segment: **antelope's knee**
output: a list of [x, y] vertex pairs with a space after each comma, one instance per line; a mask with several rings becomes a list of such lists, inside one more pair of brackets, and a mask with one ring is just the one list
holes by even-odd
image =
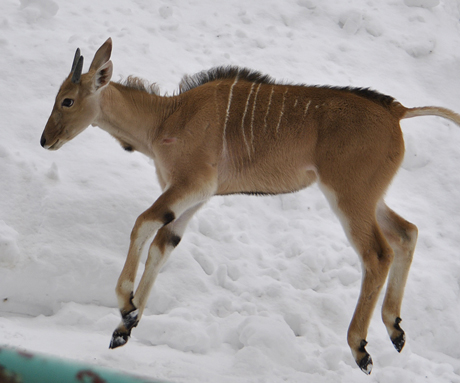
[[175, 220], [175, 215], [172, 211], [168, 211], [163, 214], [163, 224], [166, 225], [170, 223], [174, 220]]
[[390, 267], [394, 259], [395, 255], [394, 250], [390, 247], [388, 247], [378, 252], [378, 259], [381, 265], [385, 266], [386, 267]]
[[375, 288], [380, 289], [382, 285], [386, 279], [391, 266], [393, 262], [395, 256], [394, 251], [391, 248], [375, 250], [363, 258], [363, 263], [365, 275], [365, 279]]
[[169, 243], [172, 247], [176, 247], [180, 242], [181, 241], [181, 237], [173, 233], [171, 233], [171, 235], [169, 239]]
[[170, 246], [174, 248], [180, 243], [181, 239], [181, 237], [166, 227], [163, 227], [163, 228], [159, 230], [154, 240], [154, 245], [157, 246], [161, 253], [164, 253], [167, 246]]
[[408, 223], [407, 228], [405, 228], [403, 233], [402, 238], [403, 243], [410, 247], [415, 247], [416, 242], [418, 237], [418, 228], [414, 224]]
[[400, 238], [400, 245], [401, 249], [406, 261], [410, 264], [412, 261], [413, 255], [417, 240], [418, 236], [418, 227], [408, 222], [406, 222], [406, 225], [397, 232]]

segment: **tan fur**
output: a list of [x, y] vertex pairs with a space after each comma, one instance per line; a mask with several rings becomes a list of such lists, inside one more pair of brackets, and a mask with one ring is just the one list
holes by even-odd
[[[212, 196], [236, 193], [273, 194], [293, 192], [304, 188], [317, 181], [343, 226], [346, 234], [362, 261], [363, 277], [361, 293], [348, 332], [348, 342], [357, 363], [364, 372], [371, 373], [372, 361], [365, 349], [368, 326], [380, 292], [389, 274], [388, 286], [382, 310], [382, 317], [391, 339], [399, 352], [404, 345], [404, 333], [399, 326], [401, 303], [417, 237], [417, 228], [397, 215], [385, 205], [382, 197], [403, 160], [404, 146], [399, 119], [423, 115], [439, 115], [460, 124], [460, 116], [449, 110], [437, 107], [406, 108], [389, 97], [368, 90], [301, 86], [277, 84], [265, 76], [235, 68], [222, 69], [185, 78], [180, 87], [185, 91], [173, 97], [161, 97], [141, 80], [131, 79], [126, 85], [110, 82], [113, 64], [109, 61], [112, 44], [110, 38], [97, 52], [88, 73], [80, 77], [71, 73], [61, 86], [54, 108], [43, 133], [41, 144], [48, 149], [57, 149], [92, 124], [105, 130], [119, 140], [126, 149], [139, 151], [153, 159], [163, 192], [151, 207], [139, 216], [133, 229], [127, 259], [116, 288], [122, 319], [112, 338], [111, 348], [125, 344], [132, 330], [140, 319], [156, 276], [171, 251], [178, 243], [191, 216]], [[134, 294], [134, 283], [143, 245], [155, 233], [143, 276]], [[64, 99], [73, 99], [71, 108], [62, 105]]]

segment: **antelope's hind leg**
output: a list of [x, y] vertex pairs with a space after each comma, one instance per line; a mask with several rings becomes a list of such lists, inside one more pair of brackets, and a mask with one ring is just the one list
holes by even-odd
[[350, 231], [349, 233], [362, 261], [362, 273], [363, 271], [361, 290], [352, 320], [349, 327], [347, 339], [351, 350], [356, 362], [363, 372], [367, 374], [371, 373], [373, 365], [372, 359], [366, 350], [367, 341], [366, 340], [371, 318], [394, 257], [393, 251], [386, 240], [378, 224], [372, 221], [373, 214], [365, 218], [350, 222]]
[[387, 288], [382, 310], [382, 318], [392, 342], [397, 351], [401, 352], [405, 343], [405, 334], [400, 325], [401, 320], [400, 315], [401, 308], [404, 291], [416, 244], [418, 232], [417, 227], [411, 223], [405, 220], [390, 209], [381, 200], [377, 210], [377, 219], [382, 229], [384, 234], [394, 251], [395, 257], [389, 273]]
[[382, 288], [385, 282], [393, 260], [394, 254], [381, 229], [376, 219], [376, 204], [370, 198], [361, 200], [355, 197], [358, 193], [351, 188], [347, 193], [338, 194], [334, 192], [334, 188], [320, 183], [321, 188], [341, 222], [347, 236], [357, 252], [362, 262], [362, 281], [361, 290], [352, 320], [348, 330], [347, 340], [356, 363], [364, 373], [370, 374], [373, 366], [372, 358], [366, 350], [368, 330], [372, 315], [379, 297]]

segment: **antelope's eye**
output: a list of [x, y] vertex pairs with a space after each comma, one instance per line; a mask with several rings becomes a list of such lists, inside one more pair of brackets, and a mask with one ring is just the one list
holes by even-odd
[[70, 107], [74, 104], [74, 100], [67, 98], [63, 100], [61, 105], [64, 107]]

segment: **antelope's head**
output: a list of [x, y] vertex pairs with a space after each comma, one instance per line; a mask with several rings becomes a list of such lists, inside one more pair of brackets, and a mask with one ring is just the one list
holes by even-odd
[[98, 115], [100, 109], [99, 104], [99, 98], [100, 90], [110, 82], [113, 67], [110, 58], [112, 47], [112, 40], [109, 38], [97, 51], [91, 64], [88, 73], [82, 75], [83, 58], [80, 54], [80, 49], [77, 48], [70, 73], [59, 89], [52, 112], [47, 122], [40, 141], [43, 148], [50, 150], [57, 150], [64, 144], [74, 138], [88, 126], [94, 122]]

